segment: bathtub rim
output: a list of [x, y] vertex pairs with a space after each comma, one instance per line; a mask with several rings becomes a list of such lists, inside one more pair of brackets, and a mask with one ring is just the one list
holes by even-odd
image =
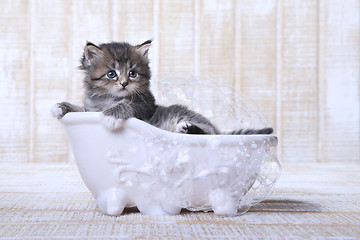
[[[128, 127], [139, 130], [143, 129], [147, 131], [154, 131], [160, 134], [165, 135], [169, 137], [185, 137], [192, 141], [199, 140], [200, 142], [207, 141], [211, 138], [221, 141], [229, 142], [243, 138], [251, 138], [255, 140], [266, 139], [270, 142], [270, 147], [276, 147], [278, 143], [278, 137], [272, 134], [241, 135], [212, 135], [190, 134], [183, 134], [167, 131], [156, 127], [146, 122], [136, 118], [130, 118], [125, 121], [124, 127]], [[101, 120], [103, 116], [101, 112], [70, 112], [65, 115], [59, 121], [66, 126], [80, 124], [98, 124], [102, 125]], [[113, 131], [113, 133], [122, 132], [118, 130]], [[104, 130], [111, 131], [107, 129], [104, 126]]]

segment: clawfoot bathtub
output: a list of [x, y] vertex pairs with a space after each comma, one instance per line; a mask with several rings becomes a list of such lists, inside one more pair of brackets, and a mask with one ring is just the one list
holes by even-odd
[[101, 113], [87, 112], [85, 113], [68, 113], [60, 120], [64, 125], [70, 141], [80, 174], [85, 184], [92, 193], [102, 213], [110, 215], [120, 215], [125, 207], [132, 207], [137, 206], [141, 213], [152, 215], [177, 214], [184, 208], [194, 211], [200, 210], [205, 211], [213, 210], [217, 215], [232, 216], [244, 213], [254, 204], [264, 199], [271, 191], [279, 175], [280, 165], [271, 149], [277, 145], [277, 138], [273, 135], [191, 135], [174, 133], [159, 129], [137, 119], [129, 119], [125, 121], [123, 127], [116, 131], [110, 131], [101, 124]]

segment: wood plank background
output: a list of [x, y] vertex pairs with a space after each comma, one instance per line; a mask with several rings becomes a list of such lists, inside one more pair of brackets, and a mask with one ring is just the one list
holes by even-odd
[[154, 43], [151, 52], [151, 64], [153, 75], [182, 71], [216, 82], [230, 85], [245, 95], [254, 99], [275, 128], [280, 140], [278, 155], [282, 162], [360, 162], [360, 133], [359, 129], [360, 91], [360, 0], [237, 0], [221, 1], [189, 0], [181, 1], [83, 0], [0, 0], [0, 162], [69, 162], [70, 151], [64, 131], [58, 122], [51, 118], [49, 110], [54, 103], [64, 100], [80, 103], [82, 96], [82, 74], [76, 69], [86, 40], [96, 43], [111, 41], [127, 41], [135, 45], [153, 37]]

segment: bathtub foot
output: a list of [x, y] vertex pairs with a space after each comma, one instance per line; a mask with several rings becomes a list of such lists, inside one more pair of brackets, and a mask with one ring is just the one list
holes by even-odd
[[162, 208], [164, 212], [166, 212], [167, 215], [176, 215], [180, 214], [181, 210], [181, 208], [176, 205], [172, 203], [163, 203], [165, 202], [161, 203], [161, 208]]
[[97, 198], [97, 203], [100, 210], [103, 214], [105, 214], [115, 216], [120, 215], [123, 211], [127, 203], [126, 193], [122, 190], [118, 188], [111, 188], [113, 189], [108, 189], [108, 190], [101, 193]]
[[227, 216], [229, 217], [238, 215], [237, 214], [237, 203], [235, 199], [231, 196], [229, 192], [224, 189], [214, 189], [216, 190], [212, 190], [209, 194], [209, 201], [215, 214], [218, 215], [223, 216]]
[[181, 209], [181, 208], [173, 204], [169, 203], [162, 203], [154, 201], [154, 202], [150, 200], [144, 200], [137, 202], [137, 207], [142, 214], [153, 216], [172, 215], [176, 215], [180, 213]]

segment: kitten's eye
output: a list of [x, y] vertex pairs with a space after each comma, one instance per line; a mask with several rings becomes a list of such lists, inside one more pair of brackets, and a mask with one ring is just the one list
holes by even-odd
[[138, 76], [138, 72], [137, 74], [136, 70], [130, 70], [128, 75], [129, 75], [130, 78], [136, 78]]
[[112, 70], [113, 71], [110, 71], [107, 73], [107, 77], [111, 79], [116, 78], [114, 77], [118, 77], [117, 76], [116, 72]]

